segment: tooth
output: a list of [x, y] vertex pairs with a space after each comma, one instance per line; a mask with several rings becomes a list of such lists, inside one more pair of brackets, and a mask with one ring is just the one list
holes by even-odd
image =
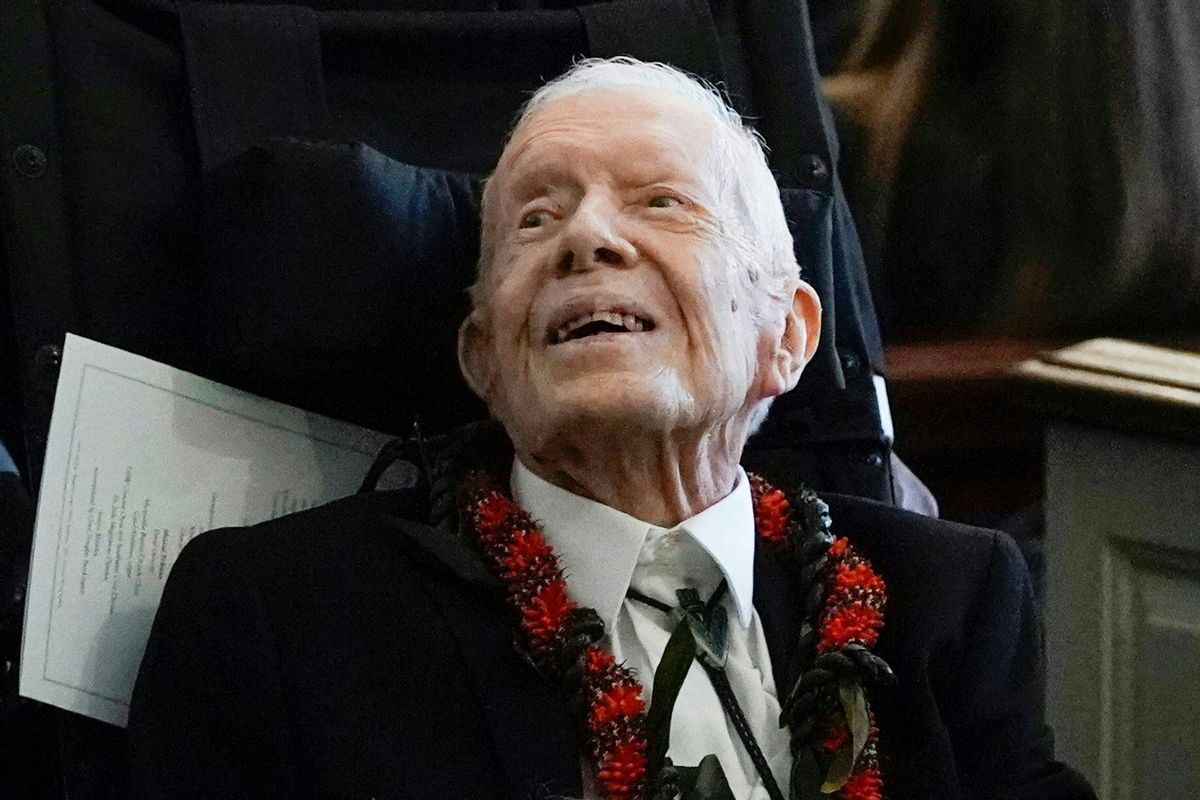
[[636, 317], [630, 314], [623, 314], [621, 318], [621, 323], [626, 330], [631, 332], [636, 330]]

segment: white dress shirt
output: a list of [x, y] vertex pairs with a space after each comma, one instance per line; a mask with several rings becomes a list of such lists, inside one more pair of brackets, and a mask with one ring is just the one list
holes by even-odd
[[[788, 732], [778, 727], [779, 704], [763, 630], [753, 600], [755, 533], [749, 480], [739, 467], [735, 490], [708, 509], [670, 529], [661, 528], [548, 483], [514, 459], [511, 484], [515, 500], [537, 521], [558, 556], [573, 601], [595, 609], [607, 627], [603, 646], [638, 674], [648, 708], [654, 675], [671, 632], [671, 616], [625, 596], [629, 587], [673, 607], [678, 605], [675, 589], [694, 587], [706, 601], [725, 578], [729, 588], [721, 604], [730, 618], [726, 671], [738, 701], [783, 793], [788, 794], [791, 763]], [[738, 800], [769, 800], [762, 781], [701, 666], [694, 662], [680, 690], [672, 716], [669, 756], [678, 766], [693, 766], [711, 752], [716, 754]], [[589, 785], [590, 770], [585, 770], [585, 798], [597, 796]]]

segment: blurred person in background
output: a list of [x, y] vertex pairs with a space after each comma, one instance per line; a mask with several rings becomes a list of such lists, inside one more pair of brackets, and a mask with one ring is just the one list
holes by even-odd
[[846, 11], [813, 6], [827, 85], [843, 132], [843, 174], [864, 238], [885, 333], [892, 339], [950, 335], [1080, 335], [1096, 332], [1167, 337], [1200, 321], [1200, 85], [1200, 10], [1193, 4], [1029, 2], [978, 5], [919, 0], [864, 0]]

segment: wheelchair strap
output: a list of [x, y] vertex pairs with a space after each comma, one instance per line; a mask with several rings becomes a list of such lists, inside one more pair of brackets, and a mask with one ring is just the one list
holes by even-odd
[[754, 91], [761, 115], [755, 125], [771, 149], [771, 161], [781, 188], [805, 188], [828, 193], [832, 191], [835, 166], [838, 161], [837, 142], [831, 115], [822, 96], [812, 41], [810, 22], [805, 0], [746, 0], [740, 5], [743, 36], [748, 44], [746, 53], [750, 66]]
[[595, 3], [574, 8], [584, 23], [590, 54], [595, 57], [632, 56], [644, 60], [665, 62], [699, 75], [714, 83], [724, 81], [726, 77], [717, 30], [708, 3], [695, 0], [619, 0], [609, 3]]
[[202, 168], [207, 173], [267, 135], [318, 137], [324, 133], [326, 111], [318, 19], [313, 9], [299, 6], [260, 6], [181, 3], [178, 9], [193, 117]]

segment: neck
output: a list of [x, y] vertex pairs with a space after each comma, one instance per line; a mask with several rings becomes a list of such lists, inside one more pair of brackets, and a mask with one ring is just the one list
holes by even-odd
[[672, 527], [711, 506], [729, 494], [734, 487], [744, 437], [726, 430], [691, 436], [674, 432], [659, 437], [642, 435], [634, 437], [616, 435], [611, 431], [598, 435], [555, 438], [539, 447], [517, 448], [517, 455], [525, 466], [548, 482], [654, 525]]

